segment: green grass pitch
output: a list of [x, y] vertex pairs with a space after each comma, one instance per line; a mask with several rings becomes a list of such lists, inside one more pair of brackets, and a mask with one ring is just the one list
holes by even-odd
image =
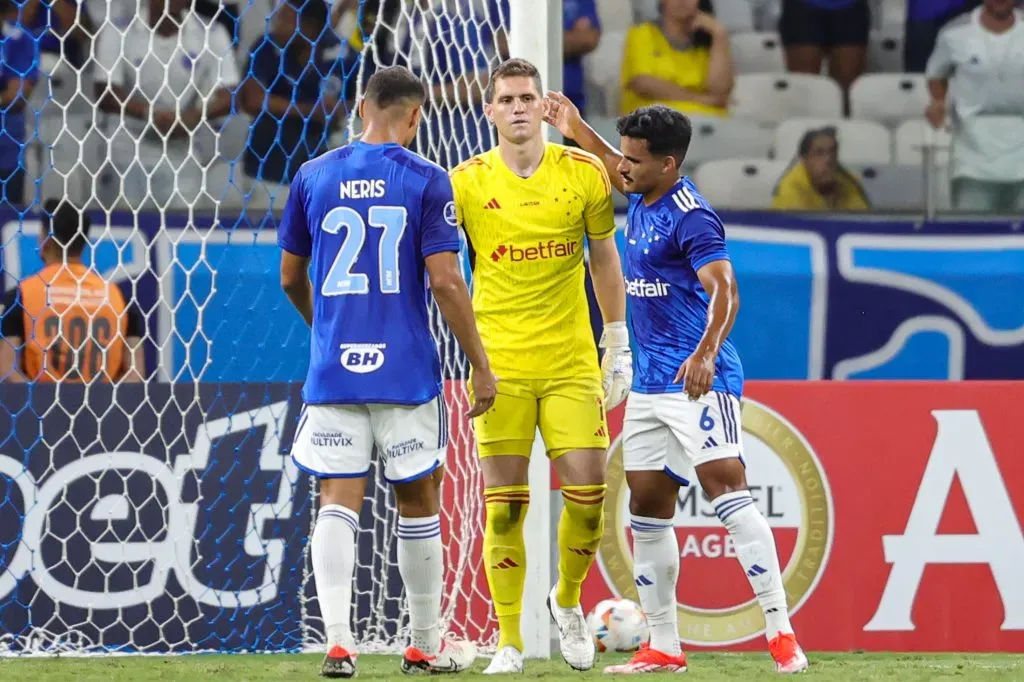
[[[76, 682], [204, 682], [211, 680], [230, 682], [284, 682], [317, 680], [321, 656], [315, 655], [200, 655], [169, 657], [122, 657], [0, 659], [0, 680], [32, 682], [52, 682], [72, 680]], [[1024, 680], [1024, 655], [942, 654], [817, 654], [809, 654], [812, 668], [799, 679], [853, 682], [892, 680], [903, 682], [950, 679], [963, 680]], [[690, 655], [689, 678], [695, 680], [761, 680], [775, 678], [768, 654], [695, 653]], [[601, 666], [624, 659], [625, 655], [602, 655], [594, 670], [587, 673], [573, 672], [562, 661], [527, 661], [526, 672], [521, 676], [503, 676], [503, 679], [602, 679]], [[400, 674], [397, 657], [364, 655], [358, 660], [358, 679], [371, 680], [412, 679]], [[481, 658], [470, 672], [451, 677], [452, 681], [496, 679], [479, 674], [487, 662]], [[641, 679], [651, 677], [665, 679], [668, 675], [648, 675]]]

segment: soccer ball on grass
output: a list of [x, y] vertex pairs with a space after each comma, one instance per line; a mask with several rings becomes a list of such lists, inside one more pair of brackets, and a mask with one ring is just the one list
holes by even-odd
[[587, 623], [599, 652], [612, 651], [624, 652], [635, 651], [649, 639], [649, 630], [645, 615], [639, 605], [628, 599], [612, 598], [599, 602], [587, 617]]

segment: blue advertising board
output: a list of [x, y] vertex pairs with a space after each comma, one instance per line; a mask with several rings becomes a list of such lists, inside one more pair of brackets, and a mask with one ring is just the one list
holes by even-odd
[[[743, 304], [733, 333], [749, 379], [984, 379], [1024, 377], [1024, 238], [1010, 223], [919, 223], [907, 220], [870, 218], [852, 219], [805, 218], [775, 214], [723, 213]], [[146, 314], [150, 338], [146, 365], [165, 381], [242, 382], [296, 381], [303, 379], [308, 353], [308, 332], [280, 289], [274, 227], [269, 220], [254, 228], [242, 217], [214, 220], [113, 213], [106, 230], [95, 226], [96, 250], [88, 255], [100, 270], [115, 277]], [[2, 227], [5, 286], [38, 269], [38, 223], [8, 221]], [[105, 218], [97, 214], [94, 225], [105, 224]]]
[[[155, 384], [93, 387], [52, 385], [9, 385], [0, 390], [0, 653], [26, 651], [294, 651], [323, 639], [311, 581], [305, 581], [305, 549], [311, 525], [311, 485], [287, 454], [301, 405], [298, 384]], [[397, 514], [380, 512], [395, 505], [371, 473], [368, 501], [363, 511], [356, 572], [354, 627], [363, 639], [392, 637], [403, 624], [400, 612], [402, 595], [393, 543]]]

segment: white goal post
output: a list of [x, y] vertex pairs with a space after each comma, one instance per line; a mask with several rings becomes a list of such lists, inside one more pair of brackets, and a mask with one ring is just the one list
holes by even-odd
[[[532, 454], [529, 472], [531, 494], [525, 527], [527, 570], [523, 605], [522, 628], [526, 656], [532, 658], [548, 658], [551, 653], [551, 623], [546, 601], [555, 571], [553, 544], [550, 464], [538, 432]], [[561, 88], [562, 52], [562, 0], [513, 0], [510, 4], [509, 46], [510, 56], [524, 58], [535, 64], [540, 71], [545, 89]], [[545, 136], [552, 130], [544, 126]]]

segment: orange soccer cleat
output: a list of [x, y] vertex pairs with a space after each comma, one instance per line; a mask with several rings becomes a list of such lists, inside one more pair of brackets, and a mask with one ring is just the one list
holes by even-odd
[[789, 674], [802, 672], [808, 668], [808, 660], [797, 642], [794, 633], [781, 633], [769, 642], [769, 651], [776, 664], [776, 672], [783, 674]]
[[687, 671], [687, 664], [685, 652], [675, 656], [651, 648], [645, 642], [627, 663], [616, 665], [611, 665], [604, 668], [604, 674], [632, 674], [655, 673], [683, 673]]

